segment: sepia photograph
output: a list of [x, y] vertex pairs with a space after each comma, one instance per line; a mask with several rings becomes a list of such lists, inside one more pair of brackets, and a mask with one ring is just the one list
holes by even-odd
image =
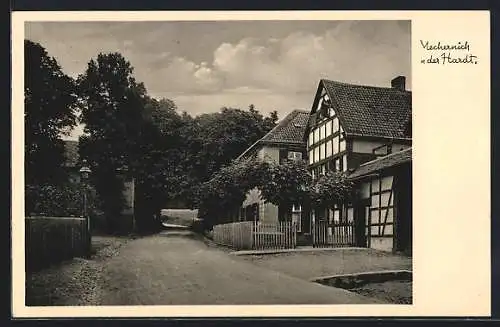
[[336, 304], [412, 304], [412, 157], [411, 22], [407, 20], [325, 21], [276, 21], [195, 21], [25, 22], [24, 50], [25, 230], [26, 306]]

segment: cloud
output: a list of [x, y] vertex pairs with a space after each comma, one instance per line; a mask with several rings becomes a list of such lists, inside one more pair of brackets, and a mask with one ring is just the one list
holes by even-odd
[[313, 93], [320, 78], [326, 78], [348, 82], [373, 85], [388, 86], [391, 78], [399, 74], [409, 75], [409, 51], [410, 47], [408, 31], [400, 28], [398, 22], [368, 25], [363, 22], [346, 22], [321, 34], [298, 31], [280, 39], [272, 38], [263, 39], [253, 38], [244, 38], [234, 43], [223, 42], [213, 52], [213, 59], [211, 63], [203, 62], [198, 64], [182, 58], [175, 58], [166, 63], [160, 74], [166, 77], [164, 88], [172, 92], [197, 92], [214, 93], [236, 88], [263, 89], [279, 93]]
[[345, 21], [328, 24], [324, 22], [248, 22], [206, 23], [195, 22], [101, 23], [27, 23], [27, 36], [42, 43], [51, 55], [55, 56], [65, 71], [74, 76], [83, 72], [89, 60], [96, 57], [99, 52], [119, 51], [135, 67], [134, 74], [138, 80], [144, 82], [150, 94], [157, 97], [168, 97], [175, 101], [181, 109], [193, 114], [217, 110], [223, 106], [234, 106], [245, 107], [252, 103], [265, 112], [276, 109], [283, 115], [295, 108], [309, 109], [320, 78], [368, 85], [389, 86], [391, 79], [397, 75], [407, 75], [407, 86], [411, 88], [410, 41], [410, 23], [394, 21]]

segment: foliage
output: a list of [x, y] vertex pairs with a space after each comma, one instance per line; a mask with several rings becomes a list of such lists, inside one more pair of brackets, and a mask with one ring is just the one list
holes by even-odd
[[[75, 108], [81, 108], [80, 122], [84, 124], [84, 132], [79, 141], [79, 155], [88, 161], [92, 170], [91, 179], [101, 199], [101, 207], [108, 221], [108, 228], [113, 231], [124, 207], [123, 180], [117, 170], [126, 167], [129, 177], [135, 177], [135, 206], [138, 228], [148, 228], [155, 224], [155, 219], [168, 200], [183, 199], [183, 203], [194, 206], [200, 192], [211, 188], [203, 183], [209, 181], [216, 172], [228, 165], [241, 153], [275, 126], [278, 119], [276, 111], [265, 117], [251, 104], [247, 110], [223, 107], [219, 112], [192, 117], [185, 112], [179, 113], [175, 103], [168, 99], [154, 99], [148, 96], [145, 86], [134, 78], [132, 65], [119, 53], [100, 54], [94, 59], [90, 60], [84, 73], [75, 81], [63, 74], [56, 61], [49, 57], [40, 45], [26, 41], [26, 105], [25, 114], [27, 118], [27, 161], [31, 167], [41, 168], [47, 178], [46, 182], [58, 182], [48, 165], [56, 170], [60, 168], [63, 160], [63, 143], [58, 136], [76, 125]], [[243, 195], [232, 192], [226, 180], [233, 180], [237, 177], [230, 175], [225, 177], [215, 176], [214, 182], [228, 187], [228, 193], [223, 198], [241, 199]], [[246, 188], [244, 180], [239, 180], [238, 184]], [[206, 192], [205, 197], [214, 196], [213, 192]]]
[[311, 175], [307, 169], [307, 164], [303, 161], [299, 161], [287, 160], [280, 164], [276, 163], [270, 165], [269, 180], [263, 180], [259, 187], [262, 196], [266, 201], [278, 206], [281, 205], [291, 206], [293, 204], [301, 204], [308, 200], [308, 193], [311, 183]]
[[[83, 215], [83, 190], [81, 186], [73, 183], [67, 183], [59, 185], [50, 184], [34, 185], [26, 185], [25, 198], [25, 209], [26, 215], [31, 216], [71, 217], [79, 217]], [[90, 187], [87, 190], [87, 209], [89, 214], [94, 214], [99, 203], [95, 190]]]
[[187, 148], [189, 152], [186, 157], [186, 168], [192, 175], [192, 179], [199, 182], [204, 182], [209, 180], [211, 176], [224, 166], [228, 165], [256, 141], [262, 137], [271, 129], [275, 126], [277, 119], [276, 114], [264, 118], [252, 104], [248, 110], [244, 110], [224, 107], [218, 113], [203, 114], [192, 119], [186, 127], [184, 136], [187, 141]]
[[26, 179], [27, 183], [46, 183], [50, 181], [61, 181], [64, 177], [64, 172], [61, 168], [64, 158], [64, 145], [60, 134], [67, 134], [76, 124], [76, 90], [74, 80], [65, 74], [55, 59], [49, 56], [47, 52], [40, 44], [25, 40], [24, 44], [25, 56], [25, 86], [24, 90], [25, 98], [25, 107], [24, 111], [25, 121], [25, 157]]
[[205, 228], [210, 229], [213, 225], [228, 222], [234, 217], [224, 215], [228, 213], [234, 213], [240, 207], [246, 196], [247, 192], [254, 188], [258, 188], [264, 201], [287, 208], [291, 208], [292, 204], [328, 208], [350, 199], [353, 189], [353, 184], [348, 178], [346, 174], [341, 172], [328, 173], [313, 181], [307, 167], [306, 163], [302, 161], [285, 161], [280, 164], [256, 159], [244, 161], [236, 161], [217, 172], [211, 180], [203, 184], [201, 190], [199, 208], [199, 216], [205, 220], [206, 224]]
[[83, 106], [81, 118], [85, 125], [84, 134], [80, 139], [80, 155], [91, 163], [93, 181], [103, 202], [103, 210], [108, 220], [110, 230], [116, 230], [124, 204], [123, 191], [123, 183], [117, 171], [124, 167], [129, 167], [131, 175], [139, 165], [139, 161], [142, 157], [140, 142], [141, 133], [144, 127], [143, 111], [146, 101], [145, 87], [132, 76], [133, 69], [129, 62], [118, 53], [104, 54], [100, 53], [95, 61], [91, 60], [84, 74], [78, 77], [79, 89]]
[[327, 174], [319, 176], [310, 189], [310, 194], [311, 204], [316, 207], [327, 208], [333, 208], [335, 204], [340, 204], [351, 198], [353, 190], [353, 182], [349, 180], [345, 172], [328, 172]]
[[199, 198], [199, 216], [203, 218], [206, 228], [210, 228], [215, 224], [222, 222], [231, 218], [224, 215], [228, 213], [234, 213], [240, 206], [244, 200], [248, 191], [262, 184], [262, 181], [268, 179], [269, 163], [256, 159], [250, 160], [238, 160], [224, 167], [213, 176], [209, 181], [204, 183], [200, 189]]

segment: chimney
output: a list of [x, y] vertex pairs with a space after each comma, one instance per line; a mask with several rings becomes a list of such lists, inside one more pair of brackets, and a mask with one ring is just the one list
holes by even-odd
[[391, 86], [392, 88], [396, 88], [402, 91], [405, 91], [405, 83], [406, 79], [405, 76], [398, 76], [391, 80]]

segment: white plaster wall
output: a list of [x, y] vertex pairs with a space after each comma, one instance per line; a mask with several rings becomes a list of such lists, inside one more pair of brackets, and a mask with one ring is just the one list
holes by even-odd
[[370, 242], [370, 248], [383, 251], [392, 252], [393, 246], [393, 238], [381, 237], [373, 237], [372, 235]]

